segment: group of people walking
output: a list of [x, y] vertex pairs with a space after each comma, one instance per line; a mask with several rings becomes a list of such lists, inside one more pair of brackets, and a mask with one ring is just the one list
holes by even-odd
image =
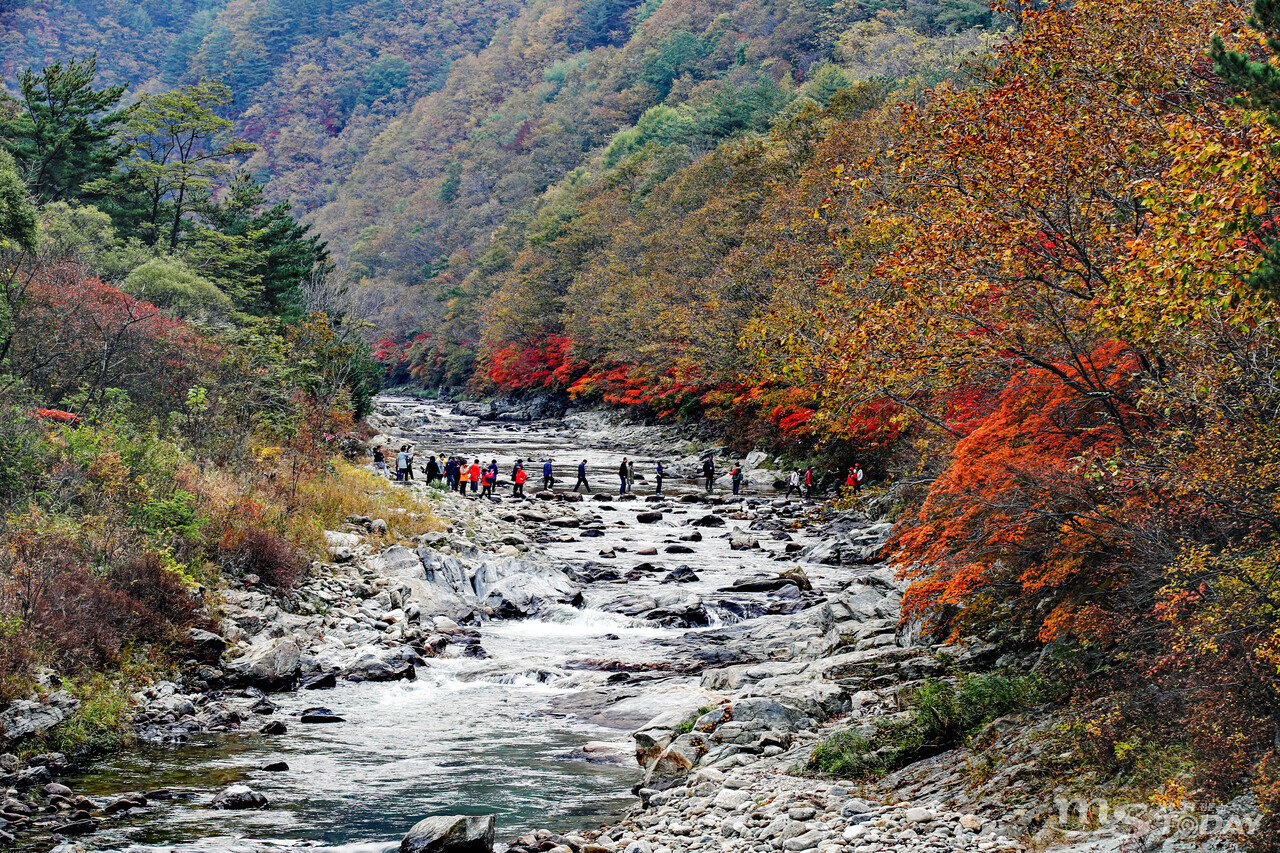
[[837, 498], [846, 490], [850, 490], [855, 495], [860, 493], [865, 474], [860, 464], [856, 463], [843, 474], [837, 467], [825, 471], [812, 465], [805, 470], [795, 469], [788, 475], [787, 499], [793, 493], [808, 498], [826, 494], [829, 489], [833, 489]]
[[[477, 457], [469, 463], [466, 457], [452, 455], [438, 459], [433, 454], [421, 469], [429, 486], [441, 481], [446, 489], [465, 495], [469, 492], [482, 498], [493, 497], [498, 481], [498, 463], [495, 459], [484, 465]], [[861, 490], [864, 474], [860, 464], [855, 464], [844, 472], [834, 468], [826, 470], [811, 466], [804, 470], [793, 469], [788, 476], [786, 498], [794, 494], [807, 498], [824, 495], [833, 487], [837, 498], [846, 489], [857, 495]], [[374, 468], [384, 476], [400, 481], [413, 481], [417, 454], [410, 445], [402, 445], [394, 454], [394, 472], [389, 470], [387, 450], [381, 447], [373, 448]], [[624, 457], [617, 468], [620, 495], [631, 493], [637, 480], [635, 461]], [[524, 487], [529, 478], [523, 459], [516, 459], [510, 473], [511, 496], [524, 497]], [[587, 472], [587, 460], [583, 459], [576, 465], [576, 479], [572, 491], [592, 493]], [[542, 485], [544, 490], [553, 492], [556, 481], [553, 459], [549, 458], [542, 463]], [[707, 491], [713, 490], [717, 472], [713, 460], [709, 457], [703, 461], [701, 474]], [[742, 465], [736, 464], [730, 469], [730, 482], [734, 496], [740, 495], [745, 476]], [[655, 495], [662, 495], [667, 469], [661, 460], [654, 463]]]

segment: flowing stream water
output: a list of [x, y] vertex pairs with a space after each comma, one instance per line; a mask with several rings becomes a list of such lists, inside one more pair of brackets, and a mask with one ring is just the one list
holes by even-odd
[[[606, 728], [558, 703], [604, 683], [610, 674], [571, 663], [586, 658], [650, 664], [668, 659], [675, 641], [690, 634], [689, 629], [666, 628], [599, 609], [601, 604], [622, 594], [672, 592], [656, 575], [622, 585], [592, 584], [581, 609], [564, 607], [524, 621], [494, 621], [482, 627], [482, 643], [490, 658], [430, 659], [413, 682], [348, 684], [327, 692], [273, 695], [282, 715], [321, 703], [346, 719], [345, 724], [317, 726], [292, 725], [287, 736], [265, 737], [251, 731], [198, 738], [182, 745], [144, 745], [103, 761], [72, 782], [77, 794], [104, 795], [168, 788], [174, 798], [109, 824], [79, 843], [96, 850], [261, 850], [281, 845], [375, 853], [395, 848], [404, 832], [422, 817], [438, 814], [497, 814], [499, 840], [537, 826], [568, 831], [608, 820], [634, 801], [629, 791], [640, 778], [639, 768], [626, 757], [632, 747], [626, 727]], [[542, 459], [555, 458], [561, 488], [571, 485], [577, 461], [586, 458], [594, 489], [617, 491], [617, 465], [625, 451], [591, 446], [598, 433], [583, 437], [553, 421], [521, 425], [482, 423], [431, 405], [405, 424], [424, 464], [429, 453], [460, 453], [486, 461], [496, 458], [504, 472], [517, 457], [538, 477]], [[707, 595], [739, 576], [778, 570], [772, 558], [782, 543], [764, 541], [761, 551], [733, 552], [712, 534], [689, 554], [663, 555], [663, 566], [689, 565], [702, 578], [679, 591]], [[634, 514], [645, 504], [638, 502], [592, 504], [609, 525], [602, 537], [571, 537], [542, 546], [550, 555], [580, 562], [597, 559], [601, 549], [617, 547], [622, 558], [670, 533], [635, 524]], [[221, 811], [207, 807], [214, 793], [241, 781], [269, 797], [272, 807], [261, 811]], [[615, 743], [614, 760], [587, 760], [582, 746], [591, 742]], [[694, 480], [670, 478], [665, 491], [675, 495], [698, 488]], [[291, 769], [273, 774], [255, 768], [281, 758]], [[649, 474], [652, 457], [643, 455], [636, 471]], [[713, 620], [735, 618], [709, 607]], [[383, 411], [397, 402], [382, 400]]]

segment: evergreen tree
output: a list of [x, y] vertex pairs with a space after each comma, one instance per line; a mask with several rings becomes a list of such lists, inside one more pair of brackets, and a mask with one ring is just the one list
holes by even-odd
[[12, 155], [38, 203], [85, 198], [85, 184], [112, 174], [127, 150], [113, 139], [119, 127], [127, 118], [129, 109], [117, 107], [127, 86], [119, 85], [99, 90], [92, 88], [97, 69], [97, 56], [88, 59], [54, 63], [38, 73], [29, 68], [18, 75], [18, 109], [7, 119], [0, 118], [0, 142]]
[[32, 251], [37, 247], [37, 217], [35, 209], [28, 202], [24, 185], [19, 175], [13, 159], [7, 152], [0, 150], [0, 249], [16, 246], [21, 249]]
[[301, 284], [310, 276], [330, 272], [332, 267], [325, 243], [294, 219], [288, 202], [267, 206], [262, 185], [242, 170], [233, 179], [224, 199], [219, 203], [208, 203], [199, 210], [204, 226], [192, 230], [192, 253], [202, 271], [236, 299], [238, 308], [247, 313], [265, 315], [292, 313], [298, 306]]
[[231, 170], [230, 159], [257, 149], [256, 145], [233, 136], [233, 122], [214, 111], [232, 103], [231, 89], [217, 81], [202, 80], [199, 84], [183, 86], [162, 94], [145, 96], [132, 112], [122, 131], [130, 152], [125, 164], [129, 182], [141, 188], [145, 202], [142, 219], [136, 226], [137, 234], [150, 246], [165, 242], [171, 251], [176, 250], [187, 218], [215, 188], [217, 179]]

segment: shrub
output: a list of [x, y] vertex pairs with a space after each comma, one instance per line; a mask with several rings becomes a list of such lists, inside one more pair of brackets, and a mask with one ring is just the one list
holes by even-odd
[[286, 540], [261, 528], [253, 527], [246, 531], [238, 547], [223, 556], [227, 566], [240, 573], [257, 575], [263, 583], [273, 588], [284, 591], [292, 589], [306, 568], [307, 562], [294, 546]]
[[912, 712], [907, 719], [879, 723], [874, 733], [868, 735], [853, 729], [839, 731], [816, 747], [807, 765], [811, 771], [847, 778], [863, 778], [880, 776], [920, 759], [935, 755], [963, 744], [982, 726], [1001, 716], [1033, 703], [1042, 695], [1042, 688], [1037, 680], [1025, 676], [997, 673], [965, 676], [956, 683], [933, 679], [926, 680], [912, 698]]
[[200, 620], [201, 601], [191, 590], [186, 579], [169, 568], [158, 554], [148, 552], [133, 557], [111, 571], [109, 578], [112, 585], [129, 596], [136, 604], [134, 613], [144, 619], [131, 630], [132, 636], [151, 641], [161, 640], [175, 627], [188, 627]]
[[134, 735], [131, 723], [133, 715], [133, 700], [127, 680], [110, 678], [98, 672], [81, 683], [70, 688], [70, 692], [80, 700], [80, 706], [67, 720], [45, 736], [47, 745], [62, 752], [71, 753], [108, 750], [130, 742]]

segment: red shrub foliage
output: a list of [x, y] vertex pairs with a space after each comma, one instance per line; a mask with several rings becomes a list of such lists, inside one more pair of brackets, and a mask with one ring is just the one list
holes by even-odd
[[34, 268], [25, 289], [21, 313], [10, 344], [10, 355], [17, 374], [45, 399], [55, 403], [72, 391], [84, 386], [99, 394], [109, 387], [128, 389], [135, 402], [151, 402], [182, 397], [194, 358], [203, 350], [197, 336], [185, 324], [164, 315], [158, 308], [87, 275], [75, 265]]
[[[72, 538], [54, 531], [11, 530], [2, 567], [6, 582], [0, 601], [9, 630], [3, 645], [23, 644], [29, 649], [39, 648], [65, 672], [88, 671], [118, 661], [123, 645], [135, 641], [154, 643], [169, 641], [177, 631], [201, 621], [201, 602], [174, 573], [167, 571], [155, 553], [124, 554], [120, 563], [103, 573], [95, 567], [101, 559], [87, 553]], [[10, 648], [2, 672], [12, 676], [28, 657]]]
[[251, 527], [244, 531], [236, 545], [222, 548], [224, 564], [244, 574], [253, 574], [258, 576], [264, 584], [285, 592], [293, 587], [307, 567], [307, 562], [294, 546], [286, 540], [270, 532], [257, 527]]
[[498, 348], [489, 357], [486, 375], [490, 382], [501, 388], [518, 391], [559, 386], [562, 382], [557, 375], [565, 366], [572, 343], [568, 338], [561, 335], [549, 335], [544, 339], [530, 345], [508, 344]]

